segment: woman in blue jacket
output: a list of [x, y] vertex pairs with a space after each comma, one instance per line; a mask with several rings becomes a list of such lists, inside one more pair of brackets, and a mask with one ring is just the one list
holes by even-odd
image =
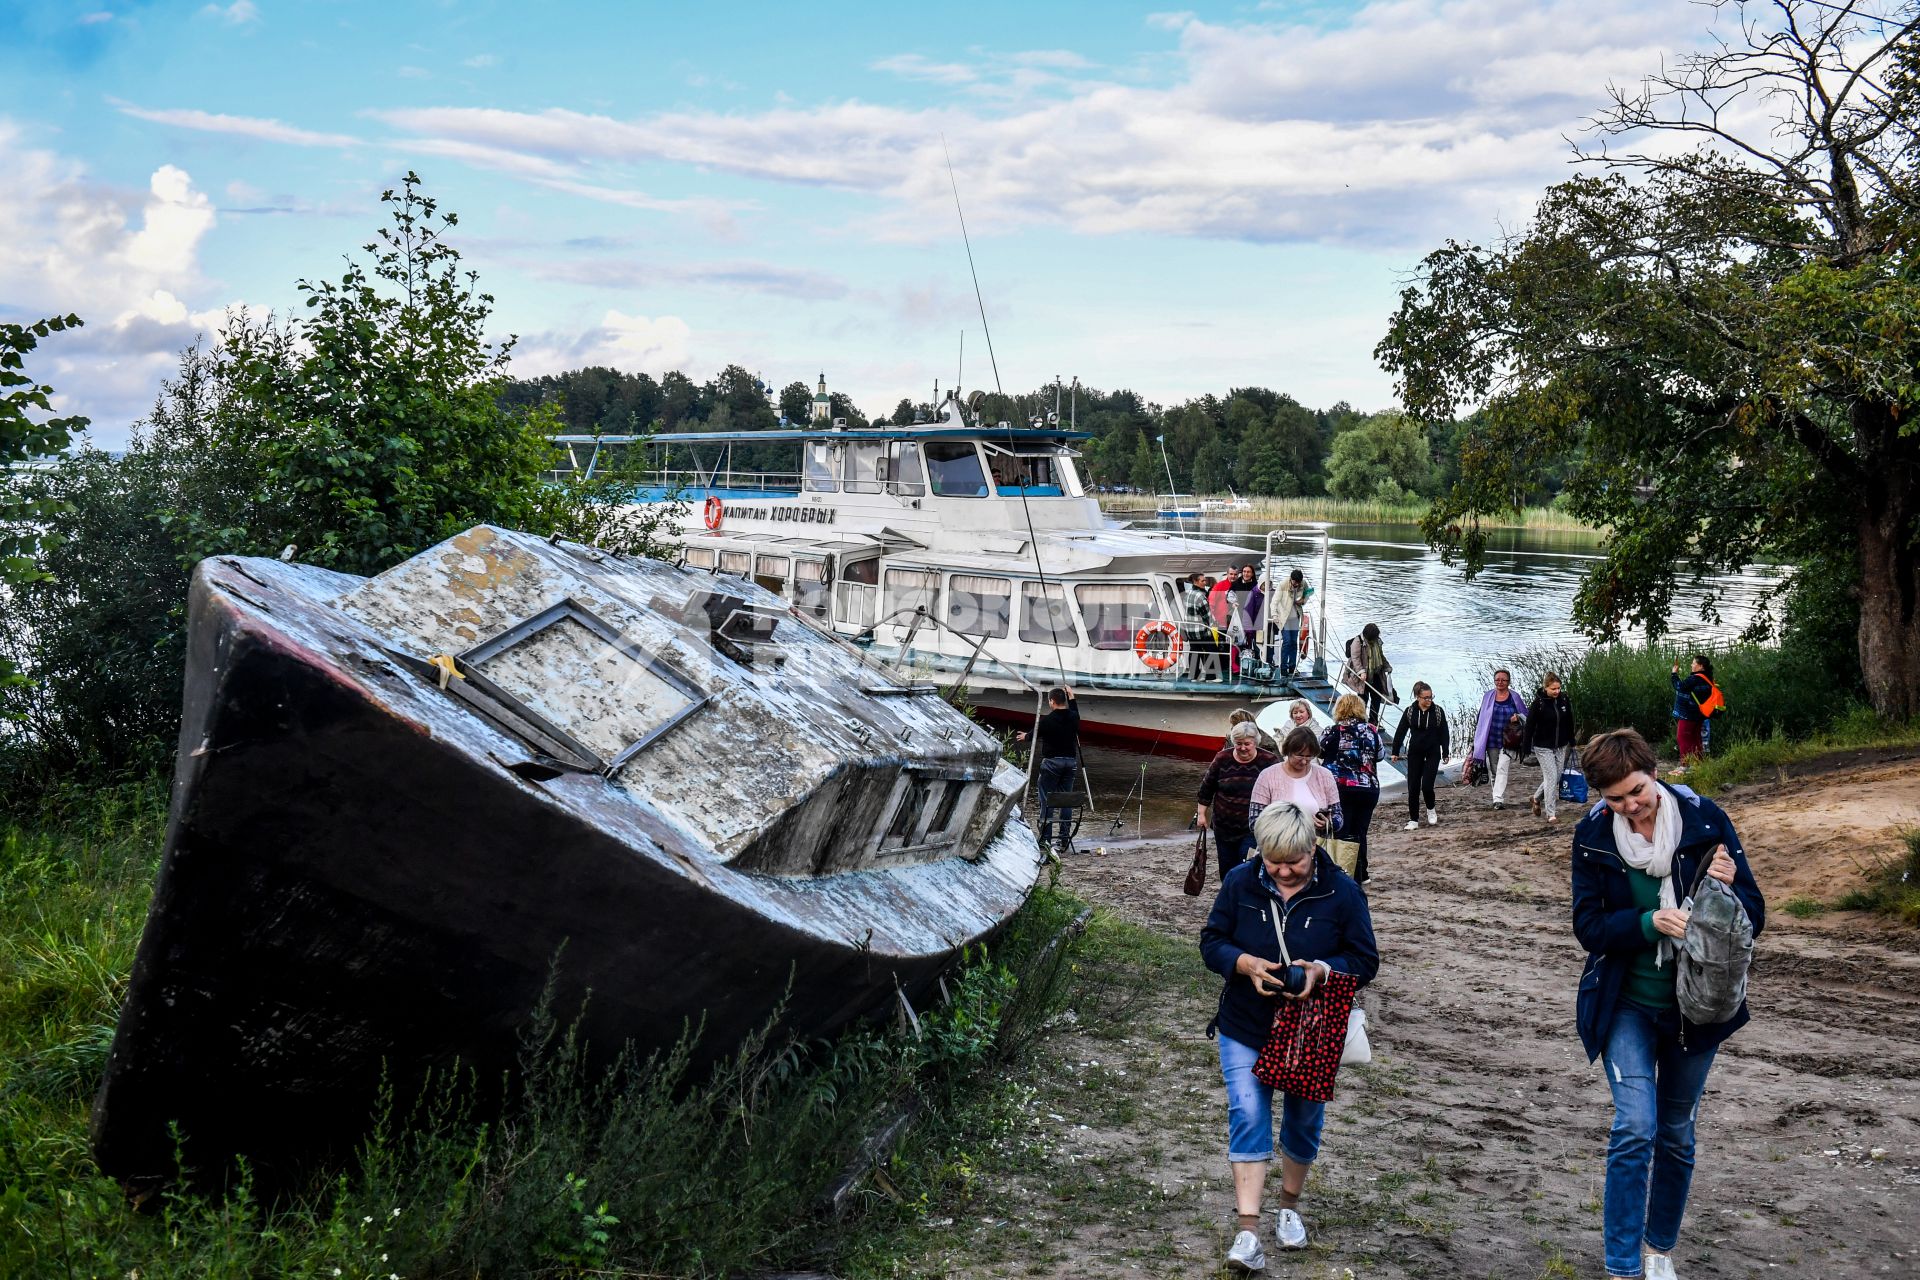
[[1694, 1131], [1699, 1101], [1718, 1045], [1749, 1019], [1745, 1004], [1724, 1024], [1695, 1024], [1682, 1017], [1675, 1000], [1675, 945], [1685, 934], [1692, 888], [1704, 873], [1732, 887], [1758, 934], [1764, 924], [1765, 905], [1731, 821], [1718, 806], [1688, 790], [1658, 782], [1655, 750], [1635, 730], [1622, 728], [1592, 739], [1582, 751], [1582, 770], [1603, 799], [1575, 829], [1571, 862], [1573, 923], [1588, 956], [1577, 997], [1577, 1024], [1590, 1060], [1602, 1055], [1615, 1108], [1608, 1149], [1603, 1207], [1605, 1266], [1611, 1277], [1675, 1280], [1671, 1252], [1677, 1243], [1694, 1164]]
[[[1245, 1274], [1265, 1268], [1258, 1225], [1266, 1178], [1275, 1148], [1273, 1090], [1253, 1077], [1253, 1067], [1270, 1031], [1278, 998], [1306, 998], [1333, 970], [1350, 974], [1361, 987], [1376, 975], [1378, 958], [1367, 901], [1357, 884], [1316, 846], [1313, 814], [1291, 800], [1265, 807], [1253, 826], [1259, 857], [1239, 864], [1224, 878], [1200, 939], [1205, 965], [1227, 979], [1209, 1035], [1216, 1033], [1228, 1107], [1228, 1157], [1233, 1173], [1238, 1225], [1226, 1265]], [[1283, 1095], [1279, 1140], [1282, 1178], [1276, 1236], [1281, 1249], [1304, 1249], [1308, 1236], [1297, 1207], [1309, 1167], [1318, 1153], [1325, 1103]], [[1297, 995], [1282, 995], [1281, 935], [1294, 965], [1302, 969], [1305, 986]]]

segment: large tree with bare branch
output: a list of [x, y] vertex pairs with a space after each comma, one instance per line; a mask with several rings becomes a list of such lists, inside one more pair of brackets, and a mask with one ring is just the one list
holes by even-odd
[[1920, 254], [1920, 146], [1920, 7], [1912, 0], [1780, 0], [1715, 4], [1719, 41], [1612, 95], [1577, 148], [1585, 172], [1547, 191], [1530, 226], [1488, 247], [1451, 243], [1427, 257], [1376, 352], [1414, 413], [1439, 419], [1478, 404], [1482, 410], [1463, 447], [1460, 482], [1433, 506], [1427, 536], [1474, 571], [1483, 547], [1479, 518], [1511, 505], [1526, 476], [1546, 459], [1574, 452], [1582, 459], [1567, 490], [1575, 514], [1612, 530], [1575, 603], [1579, 622], [1602, 639], [1635, 622], [1656, 636], [1666, 627], [1675, 586], [1772, 556], [1838, 566], [1858, 583], [1860, 662], [1873, 704], [1886, 715], [1920, 715]]

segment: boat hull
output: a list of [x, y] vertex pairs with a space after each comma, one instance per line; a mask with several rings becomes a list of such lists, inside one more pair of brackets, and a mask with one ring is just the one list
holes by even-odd
[[[95, 1158], [105, 1173], [131, 1184], [172, 1176], [178, 1151], [204, 1172], [242, 1155], [266, 1178], [362, 1134], [383, 1081], [402, 1092], [456, 1063], [488, 1081], [512, 1064], [537, 1007], [578, 1028], [603, 1058], [628, 1042], [653, 1050], [697, 1032], [696, 1064], [726, 1053], [780, 1012], [784, 1031], [825, 1034], [897, 998], [919, 996], [968, 944], [994, 932], [1023, 901], [1035, 878], [1039, 851], [1024, 824], [1007, 822], [977, 856], [815, 878], [747, 873], [689, 846], [686, 814], [639, 804], [606, 777], [529, 768], [526, 752], [399, 667], [375, 639], [267, 578], [261, 562], [224, 562], [247, 572], [203, 566], [193, 585], [185, 712], [165, 857], [92, 1121]], [[833, 773], [844, 813], [860, 809], [861, 773]], [[713, 751], [742, 749], [724, 732]], [[738, 786], [723, 769], [707, 785]]]

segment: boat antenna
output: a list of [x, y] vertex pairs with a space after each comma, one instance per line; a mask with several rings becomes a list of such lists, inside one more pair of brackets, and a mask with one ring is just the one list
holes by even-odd
[[955, 387], [956, 397], [963, 386], [964, 360], [964, 328], [959, 332], [959, 340]]
[[[984, 305], [984, 300], [966, 226], [955, 172], [946, 138], [942, 132], [941, 139], [958, 218], [982, 324], [997, 394], [1004, 395]], [[1021, 503], [1036, 571], [1044, 597], [1050, 584], [1045, 570], [1028, 500], [1027, 485], [1023, 482], [1018, 486]], [[1061, 686], [1068, 684], [1057, 628], [1049, 626]], [[1007, 430], [1008, 454], [1017, 460], [1018, 455], [1014, 450], [1015, 441], [1010, 423]], [[1029, 775], [1033, 773], [1033, 762], [1037, 757], [1037, 741], [1029, 757]], [[1063, 585], [1060, 589], [1063, 605], [1065, 601], [1065, 589]], [[1041, 711], [1036, 707], [1036, 727]]]

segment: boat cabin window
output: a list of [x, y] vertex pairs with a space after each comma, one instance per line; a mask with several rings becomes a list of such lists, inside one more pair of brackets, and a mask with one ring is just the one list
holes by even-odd
[[898, 788], [895, 807], [878, 842], [878, 850], [883, 853], [909, 848], [947, 844], [957, 839], [966, 821], [971, 817], [980, 786], [962, 778], [944, 779], [908, 772]]
[[921, 496], [927, 492], [926, 479], [919, 443], [901, 442], [892, 446], [891, 466], [889, 472], [889, 487], [892, 492], [905, 496]]
[[1063, 586], [1057, 583], [1041, 583], [1028, 581], [1022, 583], [1023, 607], [1019, 638], [1026, 643], [1068, 646], [1078, 646], [1079, 640]]
[[978, 497], [988, 495], [987, 480], [975, 444], [970, 442], [935, 441], [926, 444], [924, 452], [929, 474], [931, 491], [935, 496], [958, 497]]
[[860, 627], [870, 627], [876, 624], [879, 614], [878, 557], [869, 557], [844, 564], [834, 590], [836, 621]]
[[688, 548], [685, 552], [686, 562], [689, 567], [713, 570], [716, 563], [716, 553], [711, 548]]
[[1012, 586], [1009, 579], [961, 574], [951, 575], [948, 596], [948, 624], [957, 632], [970, 636], [1004, 638], [1009, 634]]
[[843, 491], [853, 493], [876, 493], [881, 491], [885, 473], [885, 446], [877, 443], [848, 444], [843, 449]]
[[719, 557], [719, 568], [722, 573], [733, 574], [744, 577], [749, 573], [750, 557], [748, 552], [740, 551], [721, 551]]
[[822, 560], [800, 557], [794, 560], [794, 601], [802, 610], [818, 618], [826, 618], [829, 612], [829, 596], [826, 580], [825, 564]]
[[1093, 647], [1105, 650], [1131, 649], [1137, 629], [1157, 616], [1152, 590], [1146, 583], [1082, 584], [1075, 590], [1084, 623]]
[[1066, 491], [1055, 469], [1055, 457], [1049, 454], [1012, 454], [989, 446], [988, 454], [996, 491], [1001, 496], [1020, 496], [1039, 497], [1064, 496]]
[[789, 571], [789, 560], [787, 556], [762, 553], [755, 558], [754, 580], [757, 584], [776, 594], [782, 594]]
[[900, 627], [911, 626], [914, 609], [925, 607], [931, 617], [938, 617], [939, 591], [941, 576], [938, 572], [898, 569], [888, 569], [886, 575], [884, 614]]
[[806, 444], [804, 452], [804, 486], [806, 490], [817, 492], [834, 492], [837, 488], [837, 476], [832, 444], [822, 441], [811, 441]]

